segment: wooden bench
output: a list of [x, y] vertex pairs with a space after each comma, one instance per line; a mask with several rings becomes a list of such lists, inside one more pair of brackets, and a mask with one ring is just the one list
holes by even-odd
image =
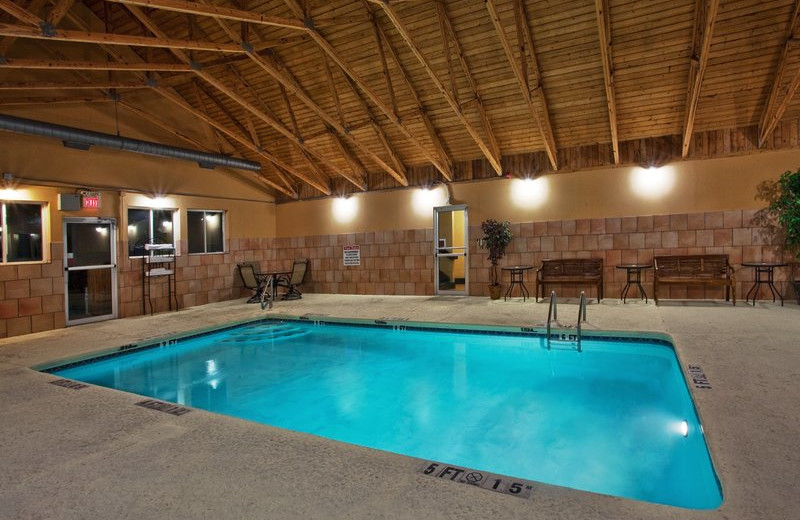
[[708, 255], [658, 256], [654, 257], [654, 300], [658, 305], [658, 294], [659, 286], [665, 284], [671, 284], [694, 286], [720, 286], [725, 287], [725, 300], [729, 301], [732, 295], [733, 305], [736, 304], [735, 276], [732, 268], [729, 263], [728, 255], [722, 254]]
[[536, 272], [535, 296], [537, 303], [539, 298], [539, 288], [541, 287], [542, 298], [544, 298], [546, 285], [556, 284], [567, 285], [589, 285], [594, 284], [597, 288], [598, 303], [603, 297], [603, 259], [591, 258], [589, 259], [550, 259], [542, 261], [542, 265]]

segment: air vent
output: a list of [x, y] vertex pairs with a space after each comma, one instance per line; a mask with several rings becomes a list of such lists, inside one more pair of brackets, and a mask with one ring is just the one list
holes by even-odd
[[89, 387], [89, 385], [74, 381], [66, 379], [59, 379], [48, 382], [51, 384], [62, 387], [78, 390]]
[[144, 400], [135, 404], [138, 406], [178, 416], [185, 414], [192, 410], [188, 408], [170, 403], [163, 402], [155, 400]]

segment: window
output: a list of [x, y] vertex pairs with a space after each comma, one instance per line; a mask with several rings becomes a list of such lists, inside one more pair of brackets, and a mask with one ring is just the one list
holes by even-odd
[[159, 244], [175, 244], [174, 235], [174, 209], [136, 209], [130, 208], [128, 212], [128, 257], [142, 256], [145, 254], [144, 245], [148, 243]]
[[188, 230], [188, 247], [189, 253], [215, 253], [224, 251], [224, 237], [223, 233], [224, 225], [224, 213], [221, 211], [205, 211], [191, 210], [187, 212]]
[[2, 202], [2, 212], [0, 216], [0, 232], [2, 236], [0, 242], [0, 247], [2, 254], [2, 263], [43, 261], [43, 231], [42, 227], [43, 217], [43, 203]]

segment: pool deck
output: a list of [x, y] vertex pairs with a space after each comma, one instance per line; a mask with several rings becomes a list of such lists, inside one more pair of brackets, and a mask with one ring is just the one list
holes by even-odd
[[[278, 303], [270, 313], [237, 300], [157, 315], [110, 321], [0, 340], [0, 518], [17, 519], [296, 519], [616, 519], [672, 519], [783, 520], [797, 517], [800, 453], [800, 307], [788, 301], [784, 308], [770, 302], [753, 306], [742, 303], [662, 301], [660, 307], [631, 299], [624, 305], [612, 298], [589, 304], [587, 329], [663, 332], [672, 336], [685, 371], [688, 364], [702, 366], [712, 389], [692, 389], [726, 500], [719, 510], [695, 511], [537, 484], [530, 499], [523, 499], [419, 474], [419, 460], [195, 410], [179, 417], [135, 406], [140, 396], [93, 386], [78, 391], [48, 384], [57, 377], [31, 370], [31, 366], [159, 337], [272, 314], [542, 327], [546, 320], [548, 304], [481, 298], [323, 295], [305, 294], [302, 300]], [[575, 300], [564, 300], [558, 307], [562, 321], [572, 322], [578, 313]]]

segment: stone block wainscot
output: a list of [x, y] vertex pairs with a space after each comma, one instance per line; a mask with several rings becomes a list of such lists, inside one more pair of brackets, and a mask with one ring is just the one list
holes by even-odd
[[[604, 290], [606, 298], [618, 297], [625, 284], [625, 272], [613, 266], [624, 263], [651, 263], [655, 255], [727, 254], [736, 271], [737, 293], [741, 299], [753, 283], [752, 269], [740, 267], [743, 261], [772, 261], [781, 259], [781, 248], [774, 245], [767, 230], [752, 223], [756, 210], [725, 211], [539, 222], [512, 223], [511, 228], [514, 237], [500, 265], [530, 265], [538, 267], [543, 259], [578, 258], [602, 258], [604, 262]], [[266, 262], [269, 269], [288, 269], [295, 258], [309, 258], [312, 264], [302, 291], [321, 293], [350, 294], [433, 295], [433, 229], [415, 229], [273, 239], [271, 259]], [[477, 248], [476, 240], [480, 235], [480, 226], [471, 226], [469, 232], [470, 296], [487, 296], [490, 277], [487, 251]], [[674, 287], [664, 288], [663, 299], [724, 299], [723, 290], [713, 287]], [[343, 245], [361, 245], [361, 265], [344, 267], [342, 260]], [[783, 295], [790, 293], [787, 269], [776, 271], [776, 284]], [[562, 287], [558, 294], [568, 297], [578, 296], [579, 288]], [[652, 290], [652, 271], [645, 273], [645, 288]], [[525, 277], [532, 287], [534, 273]], [[587, 296], [595, 298], [594, 289], [588, 289]]]
[[[294, 237], [233, 239], [226, 242], [226, 253], [179, 256], [176, 263], [178, 300], [181, 308], [243, 297], [250, 292], [242, 286], [236, 270], [238, 262], [255, 262], [264, 270], [290, 270], [294, 259], [308, 258], [311, 265], [302, 291], [313, 293], [395, 295], [433, 295], [433, 229], [418, 229]], [[604, 262], [604, 290], [607, 298], [617, 297], [625, 284], [625, 273], [613, 267], [621, 263], [650, 263], [655, 255], [727, 254], [736, 271], [738, 299], [742, 299], [753, 283], [752, 269], [740, 266], [743, 261], [785, 261], [766, 229], [753, 225], [754, 209], [717, 212], [514, 223], [511, 228], [514, 238], [501, 265], [539, 265], [545, 258], [602, 258]], [[0, 265], [0, 338], [65, 327], [64, 294], [63, 243], [52, 243], [49, 263]], [[119, 316], [128, 317], [142, 314], [142, 259], [128, 259], [123, 252], [119, 262]], [[489, 264], [486, 251], [477, 248], [476, 240], [480, 235], [479, 225], [469, 229], [470, 296], [488, 296]], [[721, 288], [675, 286], [664, 289], [663, 299], [723, 299]], [[343, 266], [343, 245], [360, 245], [361, 266]], [[153, 300], [156, 313], [168, 309], [164, 283], [154, 283]], [[776, 270], [776, 284], [783, 295], [791, 297], [788, 268]], [[559, 296], [577, 297], [579, 288], [559, 288]], [[645, 286], [649, 293], [653, 285], [651, 270], [645, 274]], [[127, 243], [121, 242], [119, 251], [127, 251]], [[183, 240], [179, 250], [186, 251], [188, 246]], [[525, 279], [533, 286], [532, 272]], [[594, 289], [588, 289], [587, 296], [595, 297]]]

